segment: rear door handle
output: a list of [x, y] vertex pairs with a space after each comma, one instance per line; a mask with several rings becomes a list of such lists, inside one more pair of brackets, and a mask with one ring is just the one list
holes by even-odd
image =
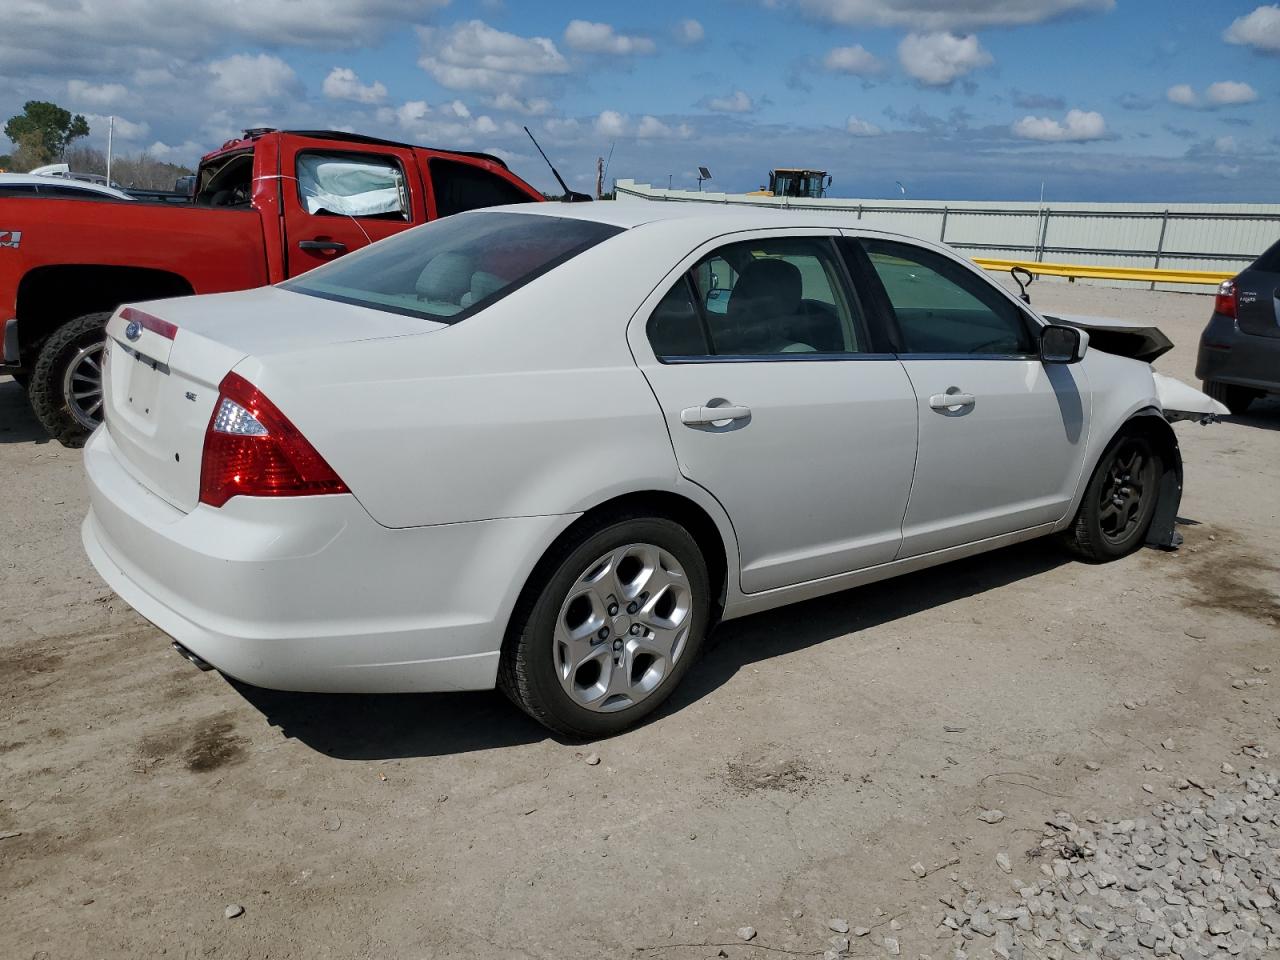
[[748, 407], [740, 405], [725, 405], [723, 406], [696, 406], [683, 409], [680, 414], [681, 422], [688, 426], [699, 426], [748, 419], [752, 414]]
[[929, 404], [932, 409], [939, 410], [946, 410], [957, 407], [967, 407], [976, 405], [976, 399], [974, 395], [965, 393], [946, 393], [934, 395], [929, 398]]
[[311, 239], [313, 240], [299, 240], [298, 246], [300, 249], [310, 251], [323, 251], [339, 253], [343, 253], [347, 252], [347, 247], [345, 243], [334, 240]]

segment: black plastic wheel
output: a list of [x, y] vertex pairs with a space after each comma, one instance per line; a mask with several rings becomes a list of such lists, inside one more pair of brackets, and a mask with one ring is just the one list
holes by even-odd
[[1117, 559], [1135, 550], [1144, 542], [1154, 514], [1163, 468], [1161, 456], [1146, 438], [1134, 433], [1122, 432], [1112, 442], [1101, 458], [1088, 485], [1074, 521], [1065, 534], [1068, 547], [1084, 560], [1097, 563]]

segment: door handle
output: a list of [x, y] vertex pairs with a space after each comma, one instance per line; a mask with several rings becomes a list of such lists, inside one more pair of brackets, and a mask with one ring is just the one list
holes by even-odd
[[973, 407], [976, 403], [976, 397], [970, 393], [951, 393], [937, 394], [929, 397], [929, 404], [932, 409], [939, 410], [947, 410], [957, 407]]
[[750, 409], [742, 405], [725, 405], [723, 406], [696, 406], [683, 409], [680, 414], [681, 423], [688, 426], [700, 426], [748, 419], [751, 415]]
[[347, 247], [345, 243], [339, 241], [333, 240], [312, 239], [299, 241], [298, 246], [301, 250], [332, 252], [341, 254], [347, 252]]

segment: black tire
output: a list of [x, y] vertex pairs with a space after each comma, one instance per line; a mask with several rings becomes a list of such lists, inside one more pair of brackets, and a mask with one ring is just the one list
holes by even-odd
[[1259, 392], [1241, 386], [1214, 381], [1204, 381], [1203, 386], [1203, 392], [1213, 399], [1226, 405], [1232, 414], [1241, 414], [1245, 412], [1254, 400], [1260, 396]]
[[71, 399], [64, 388], [64, 376], [68, 366], [82, 348], [104, 340], [104, 327], [110, 316], [110, 311], [82, 315], [62, 325], [41, 344], [32, 372], [27, 394], [36, 417], [53, 438], [68, 447], [81, 447], [92, 430], [77, 419], [71, 410]]
[[[1164, 467], [1160, 454], [1146, 437], [1134, 432], [1122, 431], [1112, 441], [1101, 458], [1091, 478], [1073, 523], [1063, 534], [1067, 546], [1079, 558], [1092, 563], [1102, 563], [1120, 558], [1136, 550], [1145, 542], [1154, 514]], [[1141, 460], [1133, 461], [1134, 454]]]
[[[556, 732], [573, 738], [589, 739], [613, 736], [637, 723], [660, 706], [684, 677], [701, 648], [712, 604], [707, 564], [695, 541], [681, 525], [662, 517], [623, 515], [600, 519], [576, 532], [575, 537], [552, 548], [535, 571], [518, 602], [504, 643], [497, 686], [531, 717]], [[562, 613], [569, 610], [571, 590], [584, 582], [590, 566], [604, 555], [632, 544], [652, 545], [669, 554], [683, 570], [690, 597], [684, 639], [654, 688], [636, 702], [612, 712], [601, 712], [576, 703], [562, 684], [557, 665], [557, 626]], [[609, 640], [611, 648], [628, 629], [620, 622], [626, 611], [619, 610], [619, 622], [610, 621], [618, 634]], [[638, 655], [631, 663], [632, 681], [644, 657]], [[576, 684], [578, 675], [566, 672], [567, 683]], [[613, 662], [614, 654], [602, 648], [603, 659]], [[629, 650], [618, 657], [631, 657]]]

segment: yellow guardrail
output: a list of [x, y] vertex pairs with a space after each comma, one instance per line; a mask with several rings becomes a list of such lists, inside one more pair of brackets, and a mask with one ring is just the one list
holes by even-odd
[[1018, 267], [1039, 275], [1124, 281], [1216, 285], [1235, 276], [1235, 272], [1200, 271], [1176, 269], [1115, 267], [982, 258], [973, 258], [973, 262], [987, 270], [1007, 270]]

